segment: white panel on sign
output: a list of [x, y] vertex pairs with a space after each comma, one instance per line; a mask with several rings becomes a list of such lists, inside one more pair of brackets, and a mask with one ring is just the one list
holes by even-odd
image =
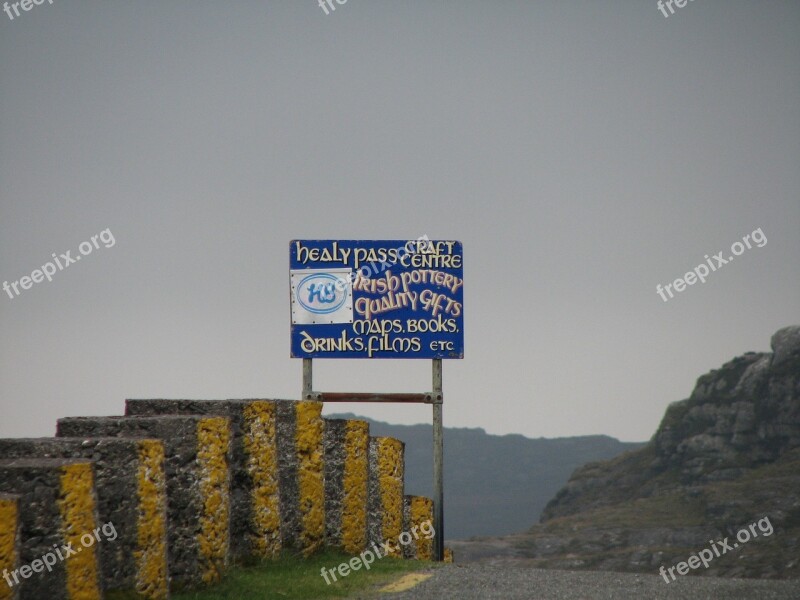
[[353, 322], [353, 298], [352, 289], [353, 273], [352, 269], [317, 269], [291, 270], [291, 298], [292, 324], [336, 324]]

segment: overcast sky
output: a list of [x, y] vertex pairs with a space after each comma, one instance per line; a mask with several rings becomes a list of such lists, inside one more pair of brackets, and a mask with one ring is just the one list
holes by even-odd
[[[665, 19], [654, 1], [348, 1], [326, 15], [315, 0], [268, 2], [54, 0], [11, 18], [0, 12], [0, 281], [16, 282], [53, 259], [108, 229], [116, 242], [109, 248], [99, 238], [91, 253], [17, 295], [0, 291], [0, 436], [52, 435], [57, 417], [122, 413], [124, 398], [298, 398], [302, 361], [289, 358], [288, 243], [292, 238], [461, 240], [464, 248], [465, 359], [444, 362], [445, 425], [549, 437], [604, 433], [629, 441], [650, 438], [669, 403], [689, 396], [697, 377], [745, 351], [768, 351], [771, 333], [800, 319], [800, 1], [695, 0]], [[328, 361], [315, 361], [316, 389], [331, 391], [428, 391], [430, 361]], [[760, 228], [766, 240], [665, 302], [656, 291], [698, 265]], [[397, 423], [430, 422], [430, 406], [330, 405], [327, 412], [354, 412]]]

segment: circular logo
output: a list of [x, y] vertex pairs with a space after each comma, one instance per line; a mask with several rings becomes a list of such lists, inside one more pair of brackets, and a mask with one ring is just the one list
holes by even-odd
[[306, 311], [316, 314], [329, 314], [338, 311], [346, 302], [348, 295], [348, 288], [345, 282], [332, 274], [318, 273], [303, 278], [297, 286], [296, 293], [297, 301]]

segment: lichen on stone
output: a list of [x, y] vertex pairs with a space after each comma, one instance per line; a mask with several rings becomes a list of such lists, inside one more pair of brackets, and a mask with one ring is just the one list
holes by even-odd
[[[18, 533], [19, 521], [18, 504], [16, 499], [11, 497], [0, 497], [0, 570], [12, 571], [17, 567], [18, 557]], [[14, 590], [8, 585], [4, 579], [0, 579], [0, 600], [6, 600], [14, 597]]]
[[416, 531], [414, 538], [415, 547], [416, 547], [415, 557], [420, 560], [432, 560], [433, 554], [433, 537], [428, 540], [421, 530], [421, 526], [426, 523], [425, 530], [430, 531], [433, 527], [433, 501], [428, 498], [420, 496], [412, 496], [410, 500], [410, 523], [411, 531]]
[[369, 424], [363, 421], [348, 420], [346, 424], [345, 443], [346, 456], [344, 466], [343, 482], [342, 535], [342, 545], [345, 552], [353, 554], [357, 554], [363, 550], [366, 544], [368, 469]]
[[280, 504], [276, 436], [276, 407], [273, 402], [257, 401], [248, 404], [244, 409], [244, 445], [247, 458], [246, 468], [252, 482], [252, 525], [255, 532], [252, 536], [251, 547], [258, 556], [270, 558], [279, 555], [282, 543], [280, 528]]
[[[378, 473], [382, 511], [382, 539], [396, 541], [402, 532], [403, 520], [404, 480], [404, 443], [394, 438], [380, 437], [378, 441]], [[401, 556], [401, 548], [395, 543], [389, 556]]]
[[60, 493], [58, 502], [62, 523], [62, 536], [66, 545], [71, 547], [76, 551], [65, 559], [67, 597], [71, 600], [98, 600], [102, 597], [99, 584], [96, 538], [93, 544], [82, 545], [81, 538], [86, 534], [94, 538], [94, 532], [97, 527], [94, 491], [94, 471], [91, 463], [73, 463], [64, 465], [61, 469], [60, 484]]
[[203, 500], [202, 513], [200, 517], [200, 531], [197, 538], [200, 553], [201, 575], [202, 581], [207, 584], [219, 581], [227, 565], [229, 544], [230, 516], [229, 471], [228, 456], [230, 440], [229, 420], [222, 417], [211, 417], [199, 420], [197, 426], [197, 461], [200, 472], [200, 487]]
[[321, 416], [322, 402], [304, 402], [296, 403], [296, 447], [298, 462], [298, 471], [299, 505], [301, 525], [300, 542], [303, 553], [307, 556], [319, 550], [324, 542], [325, 526], [323, 460], [323, 432], [324, 422]]
[[151, 600], [163, 600], [169, 597], [168, 585], [167, 548], [166, 538], [167, 534], [166, 514], [167, 506], [164, 447], [162, 441], [151, 439], [142, 439], [138, 445], [138, 471], [137, 475], [138, 489], [137, 548], [133, 551], [136, 564], [136, 591], [144, 598]]

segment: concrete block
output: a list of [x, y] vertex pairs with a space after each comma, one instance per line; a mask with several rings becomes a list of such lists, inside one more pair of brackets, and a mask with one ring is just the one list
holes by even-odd
[[97, 546], [105, 543], [114, 544], [99, 533], [92, 462], [82, 460], [60, 459], [1, 459], [0, 464], [0, 491], [19, 496], [20, 537], [19, 542], [19, 569], [9, 573], [9, 577], [2, 585], [17, 588], [20, 600], [101, 600], [103, 596], [97, 552]]
[[367, 546], [367, 505], [369, 458], [369, 426], [367, 422], [357, 420], [325, 419], [324, 448], [325, 509], [326, 521], [326, 544], [352, 554], [358, 554]]
[[429, 498], [420, 496], [406, 495], [404, 501], [404, 532], [410, 534], [409, 543], [403, 545], [404, 557], [410, 559], [433, 560], [433, 542], [435, 533], [433, 512], [434, 502]]
[[161, 600], [168, 597], [167, 543], [167, 504], [164, 445], [160, 440], [150, 439], [96, 438], [0, 438], [0, 458], [68, 458], [93, 460], [94, 466], [98, 516], [101, 524], [112, 522], [118, 537], [113, 544], [101, 544], [99, 555], [104, 586], [108, 590], [136, 590], [142, 598], [149, 600]]
[[390, 539], [393, 545], [393, 551], [390, 556], [400, 557], [402, 553], [397, 543], [398, 537], [402, 532], [404, 512], [404, 443], [397, 439], [385, 437], [371, 437], [369, 444], [369, 463], [368, 542], [379, 544]]
[[231, 552], [236, 559], [245, 559], [249, 557], [272, 558], [278, 555], [282, 547], [280, 509], [280, 493], [278, 471], [278, 455], [276, 434], [277, 408], [276, 400], [187, 400], [137, 399], [126, 401], [126, 414], [138, 416], [183, 415], [223, 416], [230, 419], [232, 452], [231, 467]]
[[322, 548], [325, 537], [325, 524], [323, 446], [324, 421], [321, 416], [322, 403], [307, 401], [297, 402], [281, 401], [277, 403], [278, 409], [277, 435], [278, 449], [279, 478], [281, 490], [281, 527], [284, 547], [295, 549], [308, 555]]
[[168, 564], [173, 588], [178, 589], [217, 582], [228, 564], [230, 541], [230, 423], [227, 418], [194, 416], [162, 416], [156, 417], [75, 417], [59, 419], [56, 433], [60, 437], [111, 437], [159, 439], [163, 442], [166, 455], [165, 465], [168, 506]]

